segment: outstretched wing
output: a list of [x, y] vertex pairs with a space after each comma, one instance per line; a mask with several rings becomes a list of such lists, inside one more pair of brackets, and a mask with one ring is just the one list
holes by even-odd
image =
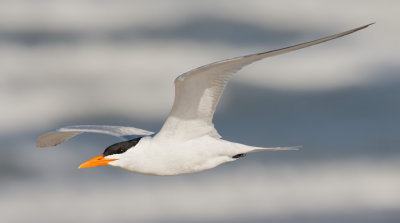
[[68, 126], [56, 129], [53, 131], [44, 134], [37, 138], [37, 147], [42, 148], [44, 147], [55, 146], [66, 141], [71, 138], [79, 134], [84, 133], [95, 133], [106, 134], [118, 137], [125, 140], [129, 140], [136, 137], [141, 136], [150, 135], [154, 134], [153, 132], [131, 127], [116, 126], [96, 125], [77, 125], [73, 126]]
[[225, 60], [209, 64], [195, 69], [181, 75], [175, 80], [175, 100], [171, 111], [161, 130], [154, 138], [171, 138], [185, 140], [205, 135], [209, 135], [215, 137], [220, 138], [220, 136], [214, 127], [212, 121], [216, 106], [219, 100], [225, 86], [233, 74], [245, 66], [262, 59], [307, 47], [341, 37], [365, 28], [372, 24], [370, 24], [334, 35], [308, 42], [276, 50]]

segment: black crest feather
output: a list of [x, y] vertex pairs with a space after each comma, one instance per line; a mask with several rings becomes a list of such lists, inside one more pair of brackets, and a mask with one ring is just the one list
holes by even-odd
[[104, 157], [115, 154], [120, 154], [125, 152], [129, 149], [133, 147], [140, 141], [141, 137], [139, 138], [137, 138], [130, 140], [116, 143], [106, 148], [103, 154]]

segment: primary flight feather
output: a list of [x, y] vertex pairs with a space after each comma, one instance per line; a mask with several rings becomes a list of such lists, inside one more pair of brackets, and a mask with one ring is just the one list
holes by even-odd
[[365, 28], [372, 24], [368, 24], [351, 30], [316, 40], [276, 50], [244, 56], [212, 63], [192, 70], [179, 76], [175, 80], [175, 99], [170, 113], [161, 130], [156, 134], [152, 132], [132, 127], [92, 125], [82, 125], [62, 127], [42, 135], [37, 139], [37, 147], [55, 146], [81, 133], [99, 133], [112, 135], [127, 140], [110, 146], [105, 150], [103, 154], [87, 161], [79, 167], [83, 168], [104, 165], [114, 166], [132, 172], [155, 175], [174, 175], [197, 172], [213, 168], [223, 163], [235, 160], [247, 153], [265, 150], [296, 150], [296, 147], [286, 147], [266, 148], [250, 146], [223, 140], [216, 130], [212, 121], [215, 110], [223, 90], [231, 76], [243, 67], [261, 59], [289, 52], [314, 45], [341, 37]]

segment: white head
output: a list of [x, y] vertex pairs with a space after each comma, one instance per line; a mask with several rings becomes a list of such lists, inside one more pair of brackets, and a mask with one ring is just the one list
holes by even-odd
[[79, 166], [79, 168], [83, 168], [94, 167], [104, 165], [110, 165], [111, 162], [119, 160], [120, 157], [124, 156], [129, 149], [131, 149], [140, 141], [141, 137], [137, 138], [127, 141], [116, 143], [106, 148], [102, 155], [93, 158], [85, 162]]

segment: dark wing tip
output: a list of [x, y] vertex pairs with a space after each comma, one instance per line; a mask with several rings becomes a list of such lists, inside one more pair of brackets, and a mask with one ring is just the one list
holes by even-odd
[[368, 27], [375, 24], [375, 22], [370, 23], [368, 24], [355, 29], [353, 30], [356, 31], [357, 31]]
[[39, 148], [43, 148], [47, 147], [56, 146], [73, 137], [82, 132], [74, 131], [75, 132], [70, 131], [72, 132], [49, 132], [42, 135], [38, 137], [36, 146]]

